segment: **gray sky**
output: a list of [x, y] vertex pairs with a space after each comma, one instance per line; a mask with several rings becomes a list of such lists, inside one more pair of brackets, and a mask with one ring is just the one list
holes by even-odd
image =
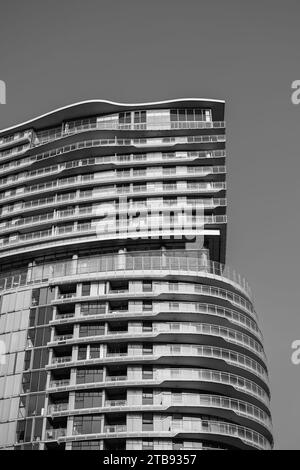
[[226, 99], [229, 205], [228, 262], [246, 276], [253, 288], [264, 334], [266, 351], [269, 358], [272, 393], [272, 408], [276, 445], [282, 449], [300, 449], [299, 405], [300, 367], [291, 364], [291, 342], [300, 338], [299, 303], [299, 170], [299, 140], [300, 106], [291, 105], [291, 81], [300, 79], [300, 32], [299, 28], [300, 4], [299, 0], [185, 0], [80, 0], [19, 0], [2, 0], [0, 12], [0, 78], [7, 83], [7, 105], [0, 105], [0, 129], [78, 100], [98, 98], [127, 102], [134, 102], [189, 97]]

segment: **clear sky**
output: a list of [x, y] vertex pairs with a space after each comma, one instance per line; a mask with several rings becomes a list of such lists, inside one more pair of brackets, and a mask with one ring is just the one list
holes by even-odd
[[276, 446], [282, 449], [300, 449], [300, 367], [291, 363], [291, 342], [300, 338], [299, 299], [300, 256], [299, 179], [300, 162], [299, 147], [300, 107], [291, 104], [291, 82], [300, 78], [300, 0], [150, 0], [25, 0], [2, 0], [0, 10], [0, 79], [7, 83], [7, 105], [0, 105], [0, 129], [61, 106], [85, 99], [101, 98], [125, 102], [135, 102], [190, 97], [226, 99], [229, 222], [228, 243], [228, 264], [235, 267], [247, 277], [253, 289], [265, 339], [265, 346], [269, 361], [272, 395], [272, 406]]

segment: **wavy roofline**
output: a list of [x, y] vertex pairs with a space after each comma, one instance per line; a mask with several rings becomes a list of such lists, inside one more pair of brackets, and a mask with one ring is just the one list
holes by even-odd
[[85, 100], [77, 102], [64, 106], [57, 108], [49, 112], [42, 114], [30, 119], [3, 129], [0, 129], [0, 134], [6, 133], [25, 126], [28, 126], [40, 120], [54, 115], [58, 113], [85, 105], [94, 104], [104, 104], [119, 107], [137, 107], [152, 106], [171, 103], [182, 102], [190, 102], [188, 101], [225, 104], [224, 100], [211, 99], [207, 98], [180, 98], [176, 99], [146, 102], [132, 103], [125, 103], [117, 102], [109, 100], [99, 99]]

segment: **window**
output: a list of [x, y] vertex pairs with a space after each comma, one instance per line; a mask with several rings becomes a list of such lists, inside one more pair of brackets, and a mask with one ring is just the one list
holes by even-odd
[[99, 358], [100, 357], [100, 353], [101, 349], [100, 345], [91, 345], [90, 348], [90, 357], [91, 359], [95, 358]]
[[82, 304], [81, 307], [81, 314], [84, 315], [93, 315], [102, 314], [106, 313], [106, 304], [101, 302], [87, 302], [89, 303]]
[[80, 346], [78, 349], [78, 360], [85, 360], [87, 357], [87, 346]]
[[145, 405], [153, 405], [153, 391], [151, 390], [143, 390], [142, 397], [142, 404]]
[[153, 414], [151, 413], [143, 413], [142, 418], [142, 430], [145, 431], [153, 431], [154, 429], [153, 418]]
[[146, 123], [146, 111], [135, 111], [134, 114], [134, 123]]
[[102, 420], [101, 416], [100, 416], [94, 415], [96, 416], [76, 416], [74, 419], [74, 425], [73, 432], [75, 435], [78, 434], [86, 434], [99, 433], [101, 432], [102, 424]]
[[119, 113], [119, 123], [122, 124], [130, 124], [131, 122], [131, 112], [122, 112], [124, 113]]
[[151, 366], [144, 366], [142, 370], [142, 379], [145, 380], [152, 380], [153, 378], [153, 367]]
[[72, 445], [72, 450], [101, 450], [101, 441], [81, 441], [77, 442], [73, 442]]

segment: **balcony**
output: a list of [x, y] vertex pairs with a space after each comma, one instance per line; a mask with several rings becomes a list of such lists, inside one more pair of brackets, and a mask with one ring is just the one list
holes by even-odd
[[67, 403], [60, 403], [56, 404], [52, 404], [48, 406], [48, 413], [51, 414], [56, 412], [67, 411], [69, 407], [69, 404]]
[[70, 356], [64, 356], [60, 357], [53, 357], [52, 359], [52, 363], [50, 364], [62, 364], [67, 363], [72, 361], [72, 357]]
[[148, 130], [177, 130], [184, 129], [182, 130], [197, 129], [224, 129], [226, 125], [224, 121], [170, 121], [166, 128], [166, 122], [158, 120], [154, 123], [149, 124], [145, 123], [129, 123], [131, 124], [116, 122], [91, 122], [88, 124], [73, 126], [66, 125], [64, 131], [59, 127], [48, 132], [46, 131], [36, 135], [34, 142], [35, 146], [41, 145], [72, 135], [84, 132], [98, 130], [114, 130], [127, 131], [131, 130], [135, 131]]
[[46, 430], [46, 437], [45, 435], [46, 440], [57, 440], [61, 437], [65, 437], [66, 435], [66, 429], [64, 428], [57, 428], [59, 429], [54, 429]]
[[64, 342], [66, 341], [74, 338], [73, 334], [67, 334], [65, 335], [57, 335], [53, 337], [53, 341], [56, 342]]
[[15, 145], [24, 140], [28, 140], [31, 141], [32, 133], [31, 129], [30, 131], [25, 131], [16, 133], [11, 135], [0, 138], [0, 149], [8, 146]]
[[65, 387], [67, 387], [71, 384], [70, 379], [64, 379], [62, 380], [54, 380], [50, 381], [49, 385], [49, 389]]

